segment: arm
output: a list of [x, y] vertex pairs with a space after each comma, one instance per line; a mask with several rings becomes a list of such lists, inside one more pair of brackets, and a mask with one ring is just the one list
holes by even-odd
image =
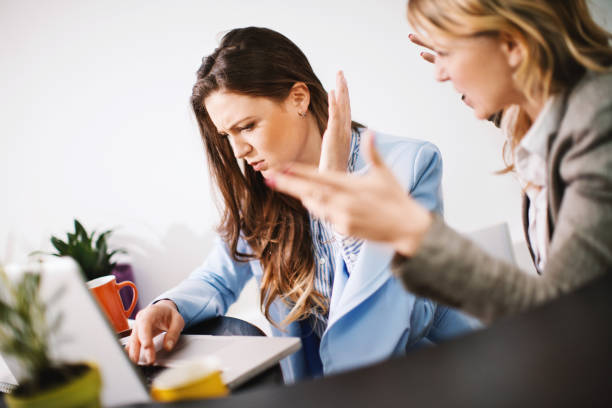
[[[175, 303], [179, 312], [185, 321], [186, 326], [211, 317], [223, 315], [230, 305], [234, 303], [246, 283], [253, 276], [249, 262], [236, 262], [230, 255], [228, 247], [218, 236], [212, 251], [206, 259], [203, 265], [192, 272], [189, 277], [170, 290], [159, 296], [154, 302], [161, 299], [170, 299]], [[241, 240], [238, 247], [241, 252], [248, 252], [248, 246]]]
[[390, 244], [400, 254], [394, 258], [393, 267], [409, 291], [464, 310], [485, 321], [507, 314], [526, 309], [577, 287], [612, 267], [612, 123], [606, 126], [597, 126], [600, 130], [589, 136], [590, 143], [572, 143], [559, 166], [563, 181], [566, 185], [549, 253], [549, 260], [543, 277], [530, 276], [515, 267], [491, 257], [473, 243], [445, 225], [443, 221], [405, 194], [405, 190], [383, 163], [370, 142], [366, 144], [372, 167], [366, 176], [360, 177], [330, 172], [323, 174], [304, 166], [295, 166], [286, 174], [275, 174], [275, 188], [299, 198], [310, 211], [321, 217], [330, 219], [340, 232]]
[[582, 134], [574, 137], [571, 145], [559, 163], [559, 173], [565, 187], [549, 249], [549, 259], [541, 278], [526, 274], [517, 268], [489, 256], [474, 244], [444, 224], [441, 219], [436, 218], [421, 242], [419, 249], [412, 257], [396, 256], [393, 262], [393, 269], [402, 279], [409, 290], [453, 306], [461, 308], [478, 317], [489, 320], [499, 316], [524, 310], [576, 288], [612, 268], [612, 126], [609, 113], [602, 112], [594, 121], [590, 129]]
[[[138, 363], [142, 349], [147, 363], [154, 363], [156, 355], [152, 338], [161, 332], [166, 331], [163, 347], [169, 351], [174, 347], [183, 328], [191, 323], [211, 317], [224, 314], [227, 308], [234, 302], [247, 280], [253, 275], [248, 262], [236, 262], [231, 258], [228, 248], [221, 239], [217, 238], [214, 248], [202, 266], [194, 271], [189, 277], [174, 288], [159, 296], [155, 301], [137, 314], [128, 345], [129, 358], [133, 361]], [[238, 248], [244, 253], [248, 250], [247, 245], [241, 240]]]

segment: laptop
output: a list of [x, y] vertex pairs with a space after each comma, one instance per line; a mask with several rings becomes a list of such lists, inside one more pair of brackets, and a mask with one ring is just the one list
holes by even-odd
[[0, 354], [0, 392], [5, 393], [10, 393], [18, 385], [17, 381], [9, 367], [8, 364]]
[[[117, 336], [90, 293], [75, 262], [70, 258], [55, 258], [44, 261], [42, 267], [33, 264], [32, 268], [38, 268], [41, 274], [41, 293], [45, 301], [62, 287], [63, 294], [54, 300], [48, 311], [51, 315], [60, 312], [64, 315], [59, 332], [51, 339], [51, 356], [59, 361], [72, 362], [93, 361], [100, 367], [103, 383], [101, 399], [104, 406], [111, 406], [147, 402], [151, 400], [146, 383], [138, 366], [132, 363]], [[213, 356], [220, 364], [223, 380], [230, 389], [235, 388], [301, 348], [301, 340], [296, 337], [275, 337], [183, 335], [172, 353], [161, 352], [158, 363], [171, 367], [193, 359]], [[9, 275], [22, 273], [26, 268], [22, 266], [10, 266], [6, 268]], [[19, 378], [7, 358], [8, 369]], [[163, 338], [160, 334], [155, 340], [159, 348]]]

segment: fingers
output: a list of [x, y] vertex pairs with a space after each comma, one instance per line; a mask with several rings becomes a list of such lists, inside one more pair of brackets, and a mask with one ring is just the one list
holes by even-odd
[[328, 94], [328, 128], [334, 127], [336, 122], [337, 116], [336, 95], [334, 90], [330, 90]]
[[435, 64], [435, 60], [436, 58], [434, 54], [426, 52], [421, 52], [420, 55], [424, 60], [430, 63]]
[[146, 364], [152, 364], [155, 360], [155, 349], [153, 341], [153, 325], [147, 321], [140, 325], [138, 333], [138, 338], [140, 342], [142, 352], [144, 352], [144, 359]]
[[172, 315], [170, 324], [164, 339], [164, 343], [163, 346], [166, 351], [171, 351], [177, 342], [181, 332], [184, 327], [184, 321], [182, 317], [179, 313], [173, 313]]
[[420, 37], [416, 34], [412, 33], [408, 36], [410, 40], [410, 41], [419, 46], [420, 46], [430, 49], [428, 50], [433, 50], [433, 47], [429, 44], [427, 43]]
[[275, 174], [272, 180], [266, 181], [272, 188], [276, 190], [300, 199], [303, 203], [307, 200], [312, 200], [316, 198], [320, 198], [320, 192], [325, 186], [324, 184], [317, 181], [316, 179], [312, 180], [297, 174], [290, 174], [287, 173], [283, 174]]
[[[322, 180], [316, 179], [307, 179], [297, 175], [285, 173], [276, 175], [273, 189], [298, 198], [311, 214], [318, 218], [334, 223], [335, 219], [334, 216], [339, 212], [334, 210], [336, 204], [346, 196], [352, 196], [352, 192], [346, 191], [336, 188]], [[312, 176], [316, 177], [319, 173], [317, 173]], [[343, 174], [344, 178], [348, 176]]]
[[[417, 35], [410, 33], [409, 36], [410, 41], [419, 46], [425, 47], [426, 48], [431, 51], [433, 51], [433, 47], [427, 43]], [[420, 55], [424, 60], [430, 63], [435, 63], [435, 61], [436, 57], [434, 53], [426, 52], [421, 52]]]
[[[342, 195], [350, 195], [354, 192], [346, 191], [344, 186], [349, 186], [353, 183], [347, 183], [346, 179], [350, 177], [344, 173], [330, 174], [331, 172], [320, 173], [309, 168], [302, 168], [298, 170], [301, 174], [286, 173], [273, 175], [273, 179], [266, 181], [271, 188], [299, 199], [302, 203], [311, 213], [320, 218], [327, 218], [327, 213], [328, 205], [331, 200], [336, 200]], [[336, 175], [341, 176], [336, 180], [331, 178]]]
[[337, 97], [336, 101], [342, 111], [343, 125], [349, 127], [350, 129], [351, 117], [350, 101], [347, 82], [345, 77], [343, 71], [338, 71], [336, 78]]
[[310, 183], [317, 188], [330, 188], [336, 190], [344, 190], [349, 189], [351, 184], [350, 180], [355, 177], [342, 171], [327, 170], [323, 172], [319, 171], [316, 167], [299, 163], [294, 163], [286, 169], [284, 173], [272, 173], [270, 178], [266, 181], [273, 189], [278, 183], [279, 178], [289, 182], [298, 181], [304, 183]]
[[328, 91], [328, 111], [329, 115], [328, 120], [327, 127], [323, 135], [323, 142], [321, 148], [321, 153], [319, 163], [319, 170], [323, 171], [332, 170], [341, 170], [345, 171], [349, 159], [351, 138], [351, 126], [350, 107], [348, 99], [348, 89], [342, 71], [338, 71], [336, 78], [336, 85], [337, 89]]
[[344, 75], [342, 71], [338, 71], [336, 78], [336, 90], [330, 90], [328, 94], [329, 116], [329, 125], [334, 124], [334, 126], [347, 126], [350, 128], [351, 119], [350, 108], [350, 102], [347, 83]]
[[137, 329], [137, 325], [135, 324], [132, 330], [128, 344], [128, 353], [130, 360], [134, 362], [134, 363], [138, 363], [140, 356], [141, 344], [138, 337]]
[[137, 315], [128, 344], [128, 352], [130, 359], [137, 364], [142, 359], [146, 364], [151, 364], [155, 362], [156, 356], [154, 337], [163, 331], [167, 332], [164, 340], [163, 347], [167, 350], [171, 350], [175, 345], [185, 324], [182, 317], [174, 305], [171, 306], [167, 304], [171, 300], [163, 300], [155, 304], [151, 305], [144, 309]]

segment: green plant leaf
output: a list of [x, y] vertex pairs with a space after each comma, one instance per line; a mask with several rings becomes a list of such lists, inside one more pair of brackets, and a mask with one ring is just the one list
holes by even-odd
[[60, 255], [67, 255], [69, 250], [69, 244], [59, 239], [54, 236], [52, 236], [50, 240], [52, 244], [56, 249]]
[[105, 231], [99, 235], [95, 245], [96, 245], [96, 248], [101, 249], [101, 247], [106, 245], [106, 238], [112, 234], [112, 230], [109, 230]]
[[112, 257], [117, 254], [128, 252], [123, 249], [116, 249], [110, 252], [107, 241], [108, 237], [113, 233], [112, 228], [97, 234], [94, 229], [88, 236], [86, 229], [78, 219], [74, 219], [74, 233], [70, 232], [67, 233], [67, 241], [63, 241], [55, 236], [51, 236], [51, 243], [58, 252], [50, 255], [59, 256], [71, 256], [79, 265], [86, 280], [89, 280], [112, 273], [116, 263], [112, 262]]
[[82, 237], [83, 234], [86, 235], [86, 232], [83, 226], [78, 219], [74, 219], [75, 234]]
[[75, 233], [80, 240], [90, 246], [91, 246], [91, 240], [82, 224], [76, 219], [74, 221], [75, 229]]
[[13, 317], [14, 319], [14, 311], [11, 306], [10, 306], [5, 302], [1, 300], [0, 301], [0, 323], [4, 323], [10, 321]]
[[90, 246], [83, 242], [79, 242], [74, 248], [74, 258], [81, 267], [88, 281], [89, 280], [99, 277], [98, 266], [97, 260], [98, 256], [97, 251], [92, 250], [91, 246]]

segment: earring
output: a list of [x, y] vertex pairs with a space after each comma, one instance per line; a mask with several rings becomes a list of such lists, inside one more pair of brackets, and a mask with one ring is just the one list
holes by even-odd
[[305, 115], [308, 113], [304, 112], [298, 112], [298, 115], [303, 118], [307, 116]]

